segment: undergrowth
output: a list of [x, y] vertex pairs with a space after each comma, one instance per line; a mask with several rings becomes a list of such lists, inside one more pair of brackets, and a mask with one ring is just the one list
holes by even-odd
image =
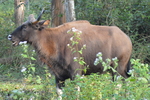
[[[133, 52], [131, 61], [132, 65], [132, 70], [130, 70], [131, 77], [127, 79], [123, 82], [121, 77], [119, 76], [115, 82], [111, 82], [111, 75], [108, 73], [100, 75], [96, 73], [86, 76], [81, 76], [77, 75], [75, 80], [71, 81], [70, 79], [66, 80], [65, 86], [63, 89], [63, 93], [62, 98], [65, 100], [73, 100], [77, 99], [82, 100], [128, 100], [149, 100], [150, 96], [150, 56], [149, 31], [149, 10], [149, 4], [148, 0], [138, 1], [135, 2], [127, 0], [113, 2], [105, 1], [105, 2], [97, 0], [93, 1], [87, 0], [86, 1], [76, 0], [76, 5], [77, 19], [85, 19], [89, 21], [94, 24], [105, 25], [116, 25], [120, 27], [123, 31], [129, 35], [132, 41], [133, 45]], [[54, 100], [58, 99], [56, 92], [54, 77], [49, 72], [46, 66], [38, 63], [39, 62], [34, 60], [37, 59], [34, 50], [30, 47], [26, 46], [22, 46], [15, 48], [12, 47], [10, 42], [8, 42], [7, 37], [12, 31], [15, 27], [13, 13], [13, 1], [9, 0], [1, 0], [6, 2], [0, 4], [0, 10], [1, 8], [0, 17], [0, 31], [1, 29], [0, 38], [0, 46], [1, 44], [0, 53], [0, 60], [3, 58], [7, 58], [11, 57], [14, 61], [4, 63], [0, 63], [0, 100]], [[30, 11], [26, 11], [27, 17], [29, 13], [35, 13], [41, 11], [36, 8], [42, 8], [44, 7], [37, 2], [32, 0], [30, 8]], [[86, 65], [84, 59], [80, 58], [74, 60], [78, 62], [82, 65]], [[46, 0], [45, 2], [48, 10], [49, 4], [48, 0]], [[104, 68], [112, 68], [106, 64], [105, 63]], [[82, 49], [80, 49], [77, 52], [82, 53]], [[48, 12], [46, 16], [47, 18], [49, 15], [49, 11]], [[111, 6], [114, 9], [110, 9]], [[83, 49], [86, 49], [86, 45], [85, 47]], [[86, 72], [86, 69], [83, 70]]]

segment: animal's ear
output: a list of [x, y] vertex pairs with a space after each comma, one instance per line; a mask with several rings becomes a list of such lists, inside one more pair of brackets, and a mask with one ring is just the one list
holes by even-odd
[[49, 25], [50, 21], [51, 20], [45, 20], [38, 23], [41, 24], [39, 25], [46, 27]]
[[41, 30], [48, 27], [48, 26], [50, 22], [50, 20], [43, 20], [39, 22], [40, 27], [39, 30]]
[[43, 24], [44, 26], [48, 26], [50, 22], [50, 20], [46, 20]]

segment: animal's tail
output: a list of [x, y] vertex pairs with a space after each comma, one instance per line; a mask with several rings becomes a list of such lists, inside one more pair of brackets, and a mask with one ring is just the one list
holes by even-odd
[[130, 77], [132, 75], [128, 74], [128, 73], [131, 68], [131, 65], [130, 58], [127, 64], [127, 68], [126, 66], [127, 69], [126, 73], [127, 77]]

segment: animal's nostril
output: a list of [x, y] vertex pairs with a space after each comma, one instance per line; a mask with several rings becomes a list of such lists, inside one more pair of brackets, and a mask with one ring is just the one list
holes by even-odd
[[11, 40], [12, 38], [12, 36], [10, 35], [8, 35], [8, 40]]

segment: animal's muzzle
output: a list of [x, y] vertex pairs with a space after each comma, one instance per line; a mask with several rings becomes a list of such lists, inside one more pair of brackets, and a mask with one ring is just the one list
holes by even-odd
[[12, 35], [8, 35], [8, 40], [12, 40]]

